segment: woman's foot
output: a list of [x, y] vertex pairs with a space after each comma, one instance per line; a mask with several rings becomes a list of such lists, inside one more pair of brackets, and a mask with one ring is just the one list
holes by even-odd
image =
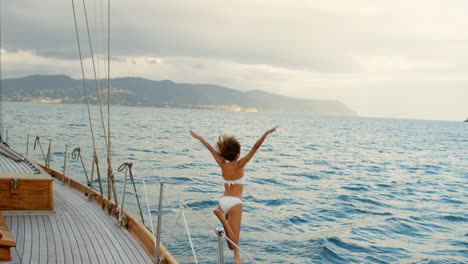
[[239, 258], [235, 258], [235, 264], [240, 264], [245, 262], [243, 261]]

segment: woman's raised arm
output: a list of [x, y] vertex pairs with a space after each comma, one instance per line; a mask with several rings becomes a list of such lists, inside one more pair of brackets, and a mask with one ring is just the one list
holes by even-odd
[[266, 138], [269, 134], [275, 131], [278, 126], [275, 126], [275, 127], [265, 132], [262, 136], [254, 145], [247, 155], [240, 159], [239, 161], [239, 165], [241, 166], [245, 166], [250, 160], [254, 155], [256, 152], [260, 147]]
[[190, 129], [190, 134], [196, 139], [200, 140], [203, 144], [211, 153], [215, 160], [220, 166], [226, 162], [219, 156], [219, 154], [215, 150], [208, 142], [191, 130]]

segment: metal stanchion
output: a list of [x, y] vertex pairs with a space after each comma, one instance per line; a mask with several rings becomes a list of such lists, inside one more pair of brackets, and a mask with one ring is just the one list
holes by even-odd
[[52, 139], [47, 139], [49, 140], [48, 153], [47, 152], [46, 166], [49, 170], [50, 167], [51, 151], [51, 145]]
[[68, 178], [66, 178], [66, 171], [67, 155], [67, 151], [69, 146], [65, 144], [64, 160], [63, 175], [63, 183], [66, 184], [65, 180], [66, 182], [67, 180], [67, 184], [70, 185], [70, 182]]
[[160, 180], [160, 194], [159, 201], [158, 216], [157, 227], [156, 246], [155, 259], [159, 261], [160, 243], [160, 237], [162, 213], [162, 207], [163, 193], [163, 189], [165, 181], [164, 180]]
[[222, 239], [224, 232], [225, 232], [223, 227], [221, 226], [217, 226], [215, 230], [216, 235], [217, 233], [218, 239], [218, 264], [222, 264], [224, 263], [223, 248], [223, 243]]
[[28, 133], [27, 138], [26, 153], [26, 157], [28, 157], [29, 145], [29, 135]]

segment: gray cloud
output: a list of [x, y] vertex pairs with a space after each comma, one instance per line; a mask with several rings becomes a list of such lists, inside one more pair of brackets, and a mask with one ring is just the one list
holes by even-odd
[[[401, 116], [401, 111], [380, 107], [388, 104], [383, 96], [394, 87], [399, 87], [399, 96], [392, 97], [393, 103], [406, 96], [415, 102], [425, 88], [438, 98], [447, 90], [458, 91], [462, 97], [468, 94], [458, 87], [467, 87], [468, 55], [468, 2], [457, 0], [429, 0], [403, 1], [363, 0], [358, 2], [345, 0], [322, 0], [272, 1], [268, 0], [232, 1], [201, 0], [197, 1], [136, 1], [112, 0], [111, 5], [111, 49], [114, 74], [146, 77], [152, 79], [172, 79], [176, 81], [212, 83], [231, 86], [238, 89], [262, 89], [287, 95], [312, 98], [339, 99], [367, 114], [378, 108], [374, 115]], [[2, 45], [9, 53], [32, 51], [34, 63], [25, 67], [20, 61], [26, 57], [17, 55], [11, 65], [5, 65], [5, 74], [20, 75], [22, 70], [26, 73], [62, 73], [78, 76], [77, 51], [71, 2], [59, 0], [2, 2]], [[86, 1], [95, 54], [105, 52], [106, 30], [100, 27], [101, 21], [101, 3], [105, 8], [107, 1]], [[90, 56], [84, 23], [82, 1], [75, 0], [83, 55]], [[419, 114], [430, 116], [426, 109]], [[463, 108], [457, 100], [457, 109]], [[367, 103], [365, 95], [373, 101]]]
[[[203, 0], [194, 2], [184, 1], [129, 2], [121, 0], [112, 2], [111, 33], [112, 53], [122, 56], [181, 56], [220, 59], [252, 64], [266, 64], [313, 71], [336, 72], [358, 71], [361, 67], [355, 57], [371, 54], [381, 54], [420, 57], [438, 53], [442, 56], [451, 56], [446, 53], [457, 44], [462, 45], [468, 41], [464, 28], [468, 27], [463, 10], [468, 11], [467, 3], [459, 2], [457, 6], [449, 6], [454, 1], [415, 1], [426, 8], [415, 13], [412, 5], [402, 1], [365, 1], [357, 4], [346, 1], [299, 1], [279, 3], [268, 1], [223, 2]], [[5, 48], [10, 50], [27, 49], [35, 50], [40, 55], [61, 58], [77, 58], [77, 52], [71, 4], [67, 1], [50, 0], [46, 1], [12, 1], [5, 5]], [[101, 3], [88, 1], [87, 7], [93, 40], [101, 39], [101, 45], [96, 45], [96, 53], [101, 49], [103, 34], [95, 34], [97, 21], [98, 32], [102, 33], [101, 18], [106, 25], [106, 18], [101, 17]], [[89, 56], [82, 5], [82, 1], [75, 1], [82, 45], [85, 54]], [[440, 10], [440, 3], [444, 3], [445, 10]]]

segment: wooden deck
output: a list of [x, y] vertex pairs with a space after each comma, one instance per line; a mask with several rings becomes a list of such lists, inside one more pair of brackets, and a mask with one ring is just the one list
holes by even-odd
[[17, 244], [16, 248], [12, 248], [13, 261], [19, 263], [153, 263], [145, 251], [125, 228], [120, 227], [115, 219], [110, 216], [94, 202], [88, 202], [85, 196], [54, 179], [53, 187], [54, 191], [55, 214], [29, 215], [4, 214]]

